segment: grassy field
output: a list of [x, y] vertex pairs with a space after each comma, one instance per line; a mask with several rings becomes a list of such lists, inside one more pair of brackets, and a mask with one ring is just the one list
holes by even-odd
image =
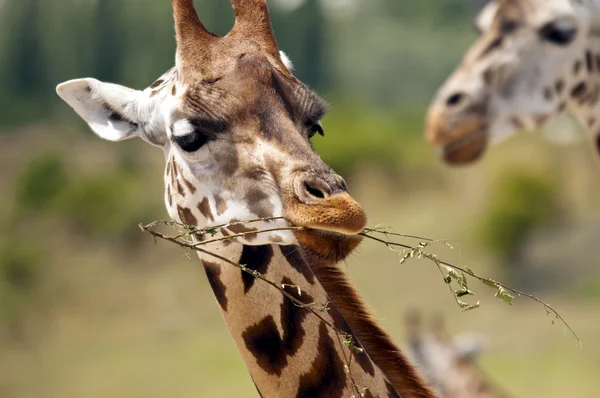
[[[56, 213], [32, 213], [25, 223], [9, 219], [16, 214], [11, 199], [17, 173], [10, 165], [39, 155], [24, 151], [26, 138], [37, 137], [38, 148], [64, 155], [67, 147], [78, 155], [68, 157], [68, 169], [91, 176], [117, 168], [126, 153], [143, 172], [132, 182], [138, 195], [134, 199], [117, 201], [116, 209], [130, 207], [130, 200], [149, 210], [142, 222], [165, 217], [161, 207], [161, 155], [136, 144], [117, 150], [111, 144], [74, 138], [67, 133], [65, 142], [51, 144], [41, 131], [28, 131], [26, 135], [4, 141], [1, 147], [2, 176], [0, 189], [11, 194], [4, 197], [2, 237], [5, 241], [17, 232], [44, 248], [41, 280], [27, 297], [13, 337], [5, 334], [0, 342], [0, 396], [4, 398], [90, 398], [111, 396], [132, 398], [193, 397], [203, 396], [236, 397], [255, 396], [255, 390], [225, 327], [197, 261], [188, 261], [182, 251], [142, 236], [128, 241], [114, 241], [108, 237], [84, 234], [86, 223], [68, 224]], [[471, 282], [483, 307], [470, 313], [460, 312], [436, 270], [430, 263], [414, 261], [399, 266], [399, 255], [368, 241], [341, 267], [346, 267], [351, 277], [383, 325], [402, 343], [404, 336], [403, 316], [408, 309], [419, 308], [427, 314], [444, 312], [451, 333], [470, 331], [484, 333], [492, 344], [481, 360], [484, 368], [494, 380], [517, 397], [598, 397], [600, 366], [600, 282], [600, 267], [593, 246], [572, 255], [569, 245], [554, 245], [546, 255], [571, 259], [553, 269], [541, 267], [540, 278], [550, 271], [564, 276], [568, 283], [534, 289], [536, 294], [559, 310], [583, 339], [583, 348], [559, 325], [553, 325], [540, 306], [520, 298], [511, 308], [493, 297], [494, 292], [483, 285]], [[494, 181], [508, 169], [538, 169], [557, 176], [563, 217], [550, 227], [560, 236], [566, 225], [575, 228], [600, 221], [597, 206], [600, 190], [592, 184], [596, 179], [592, 157], [583, 143], [567, 148], [552, 147], [536, 136], [522, 137], [502, 146], [477, 167], [452, 171], [438, 164], [427, 150], [394, 181], [375, 167], [365, 165], [350, 179], [354, 195], [365, 205], [372, 225], [389, 224], [401, 232], [461, 242], [454, 252], [442, 246], [434, 249], [441, 257], [472, 268], [480, 274], [522, 285], [521, 281], [502, 267], [499, 259], [480, 247], [477, 235], [479, 221], [492, 197]], [[137, 236], [137, 227], [132, 219], [123, 236]], [[528, 245], [524, 260], [536, 257], [534, 241]]]

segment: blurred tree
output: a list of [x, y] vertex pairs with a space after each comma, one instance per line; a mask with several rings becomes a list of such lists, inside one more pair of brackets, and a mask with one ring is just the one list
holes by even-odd
[[43, 85], [45, 76], [43, 67], [44, 62], [41, 47], [41, 39], [39, 29], [40, 24], [39, 5], [38, 0], [20, 0], [10, 2], [3, 19], [6, 24], [4, 37], [6, 41], [5, 56], [0, 57], [6, 65], [3, 71], [5, 79], [3, 83], [6, 91], [22, 97], [34, 98], [38, 96]]
[[295, 66], [295, 73], [298, 78], [310, 86], [321, 91], [329, 90], [331, 86], [329, 67], [331, 63], [327, 58], [327, 48], [331, 45], [327, 36], [327, 26], [328, 22], [318, 0], [307, 0], [291, 12], [283, 13], [274, 12], [274, 24], [280, 48], [289, 55]]
[[122, 8], [122, 0], [102, 0], [95, 3], [94, 17], [92, 21], [94, 43], [89, 43], [94, 49], [93, 71], [87, 72], [100, 80], [117, 82], [120, 77], [121, 65], [126, 61], [125, 57], [126, 51], [123, 38], [127, 33], [120, 19]]
[[513, 268], [518, 267], [521, 248], [525, 246], [527, 236], [535, 229], [556, 218], [558, 207], [557, 193], [552, 180], [545, 175], [524, 171], [510, 172], [499, 179], [493, 191], [491, 203], [486, 216], [482, 219], [480, 239], [486, 248], [495, 252], [502, 256], [506, 264]]
[[58, 156], [50, 155], [46, 155], [38, 158], [25, 166], [18, 179], [16, 185], [16, 201], [18, 208], [35, 211], [46, 210], [61, 191], [65, 189], [68, 181], [62, 160]]

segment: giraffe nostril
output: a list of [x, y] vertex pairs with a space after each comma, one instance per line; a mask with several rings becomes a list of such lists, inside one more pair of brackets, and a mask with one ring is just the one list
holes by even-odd
[[463, 93], [458, 93], [452, 94], [446, 101], [447, 106], [451, 107], [456, 106], [463, 102], [466, 97], [467, 96]]
[[320, 199], [324, 199], [326, 196], [324, 192], [323, 192], [319, 189], [310, 185], [309, 183], [305, 182], [304, 185], [306, 192], [310, 195], [316, 198]]

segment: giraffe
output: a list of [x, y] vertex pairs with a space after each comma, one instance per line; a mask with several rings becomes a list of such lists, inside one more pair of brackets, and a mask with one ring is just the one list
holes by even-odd
[[508, 398], [509, 395], [493, 383], [485, 373], [477, 366], [476, 359], [485, 343], [478, 336], [466, 335], [450, 336], [446, 329], [443, 317], [439, 314], [433, 318], [429, 329], [425, 329], [421, 313], [413, 310], [406, 315], [405, 321], [408, 334], [408, 343], [407, 354], [417, 366], [425, 378], [429, 380], [434, 389], [444, 398]]
[[455, 165], [470, 164], [481, 158], [487, 146], [501, 140], [517, 131], [531, 131], [543, 126], [552, 116], [566, 112], [574, 116], [590, 135], [596, 150], [600, 155], [600, 0], [491, 0], [480, 13], [475, 24], [481, 36], [467, 52], [460, 64], [436, 94], [429, 108], [426, 123], [426, 137], [430, 144], [439, 149], [445, 162]]
[[[363, 209], [350, 195], [345, 181], [320, 159], [310, 142], [314, 135], [325, 135], [321, 120], [327, 110], [324, 101], [294, 77], [286, 57], [280, 53], [274, 34], [266, 0], [232, 0], [236, 25], [222, 38], [208, 31], [199, 19], [192, 0], [172, 0], [177, 46], [175, 66], [143, 92], [90, 78], [71, 80], [57, 86], [57, 93], [103, 139], [114, 141], [139, 138], [163, 150], [166, 161], [164, 202], [171, 219], [200, 229], [233, 222], [222, 235], [290, 227], [304, 227], [301, 231], [282, 230], [247, 235], [207, 245], [206, 249], [220, 257], [201, 252], [199, 256], [225, 322], [261, 397], [384, 397], [431, 398], [435, 396], [385, 331], [378, 326], [344, 273], [336, 265], [356, 248], [367, 219]], [[319, 317], [284, 297], [280, 291], [228, 263], [231, 259], [282, 287], [288, 294], [307, 305], [315, 304], [324, 309]], [[254, 224], [235, 224], [237, 220], [263, 219]], [[352, 339], [352, 345], [340, 339], [339, 329]]]

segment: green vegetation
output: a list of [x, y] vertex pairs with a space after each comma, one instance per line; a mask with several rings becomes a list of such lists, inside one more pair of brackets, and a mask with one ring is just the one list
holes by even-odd
[[523, 241], [531, 231], [556, 217], [558, 193], [550, 178], [546, 175], [542, 175], [530, 172], [517, 172], [513, 171], [505, 174], [498, 180], [491, 195], [492, 199], [487, 213], [482, 220], [481, 240], [485, 247], [509, 259], [523, 246]]

